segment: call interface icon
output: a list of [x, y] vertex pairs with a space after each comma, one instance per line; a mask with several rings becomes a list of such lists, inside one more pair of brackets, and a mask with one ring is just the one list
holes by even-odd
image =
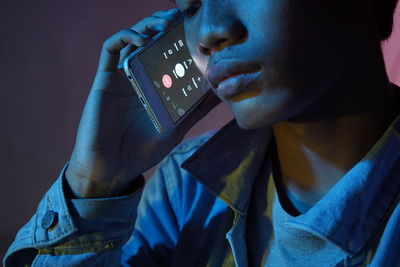
[[167, 88], [170, 88], [172, 85], [172, 79], [168, 74], [164, 74], [166, 75], [163, 75], [162, 80], [163, 85]]

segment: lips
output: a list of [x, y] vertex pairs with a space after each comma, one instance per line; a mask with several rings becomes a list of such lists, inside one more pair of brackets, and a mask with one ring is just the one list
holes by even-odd
[[209, 81], [214, 88], [218, 88], [219, 84], [225, 80], [231, 77], [242, 74], [258, 72], [261, 68], [260, 65], [256, 63], [239, 61], [225, 61], [214, 65], [209, 65], [206, 74]]
[[259, 81], [261, 70], [261, 66], [257, 63], [238, 61], [224, 61], [214, 65], [209, 65], [206, 74], [209, 81], [211, 85], [215, 88], [218, 95], [222, 97], [230, 99], [234, 97], [237, 99], [243, 99], [235, 97], [246, 92], [247, 97], [254, 96], [259, 94], [259, 89], [256, 95], [254, 89], [256, 89], [257, 82]]

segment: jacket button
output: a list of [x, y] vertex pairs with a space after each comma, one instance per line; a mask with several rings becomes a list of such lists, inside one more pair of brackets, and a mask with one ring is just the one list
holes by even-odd
[[47, 210], [41, 221], [41, 228], [45, 230], [47, 230], [55, 225], [57, 221], [58, 215], [57, 213], [51, 210]]

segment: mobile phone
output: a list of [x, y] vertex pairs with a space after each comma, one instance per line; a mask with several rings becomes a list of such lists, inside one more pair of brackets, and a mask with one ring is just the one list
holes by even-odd
[[185, 40], [182, 20], [180, 20], [167, 32], [161, 32], [154, 36], [150, 42], [144, 46], [137, 49], [124, 60], [124, 70], [126, 74], [157, 131], [161, 133], [167, 132], [171, 130], [188, 117], [189, 113], [197, 107], [206, 96], [212, 92], [206, 80], [196, 65], [190, 54]]

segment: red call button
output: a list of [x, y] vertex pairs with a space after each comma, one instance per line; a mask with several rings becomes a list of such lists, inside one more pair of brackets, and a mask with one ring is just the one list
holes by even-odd
[[162, 80], [163, 85], [167, 88], [170, 88], [172, 85], [172, 79], [168, 74], [164, 74], [166, 75], [163, 75]]

